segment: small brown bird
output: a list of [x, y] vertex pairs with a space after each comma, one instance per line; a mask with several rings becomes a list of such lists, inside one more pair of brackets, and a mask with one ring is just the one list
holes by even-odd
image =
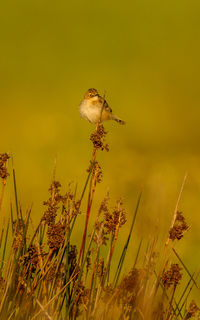
[[113, 115], [112, 110], [109, 106], [105, 99], [99, 95], [97, 90], [93, 88], [90, 88], [86, 93], [83, 100], [81, 102], [79, 106], [79, 110], [81, 117], [87, 120], [92, 123], [96, 124], [99, 121], [114, 120], [119, 123], [121, 124], [125, 124], [125, 122], [119, 118], [117, 116]]

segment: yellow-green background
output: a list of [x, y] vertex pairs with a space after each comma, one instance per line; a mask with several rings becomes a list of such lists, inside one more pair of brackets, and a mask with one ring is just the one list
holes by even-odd
[[[104, 176], [102, 184], [98, 186], [95, 200], [97, 207], [109, 187], [113, 205], [115, 199], [122, 196], [128, 213], [129, 224], [141, 185], [145, 187], [137, 223], [138, 240], [141, 234], [149, 234], [158, 224], [161, 240], [166, 237], [168, 229], [183, 178], [187, 170], [188, 176], [179, 208], [183, 211], [191, 229], [183, 241], [181, 251], [186, 262], [190, 264], [192, 270], [199, 266], [198, 253], [200, 241], [199, 229], [200, 225], [200, 114], [199, 75], [200, 71], [199, 28], [200, 0], [154, 1], [143, 0], [123, 1], [51, 1], [18, 1], [1, 1], [0, 12], [1, 47], [0, 52], [0, 152], [12, 152], [16, 171], [19, 196], [23, 209], [33, 203], [33, 214], [38, 221], [43, 212], [42, 201], [48, 197], [47, 191], [52, 177], [54, 158], [57, 157], [57, 179], [61, 181], [64, 192], [69, 182], [78, 182], [78, 190], [82, 189], [86, 176], [86, 170], [91, 154], [91, 146], [89, 136], [94, 127], [80, 118], [78, 111], [78, 105], [88, 87], [95, 87], [103, 94], [105, 90], [108, 102], [115, 112], [127, 122], [126, 126], [120, 126], [116, 123], [105, 123], [111, 152], [102, 154], [99, 159], [103, 169]], [[12, 192], [12, 184], [10, 178], [3, 207], [3, 215], [8, 214], [8, 206]], [[80, 219], [80, 231], [83, 227], [84, 213]], [[122, 238], [127, 234], [128, 224], [124, 232]]]

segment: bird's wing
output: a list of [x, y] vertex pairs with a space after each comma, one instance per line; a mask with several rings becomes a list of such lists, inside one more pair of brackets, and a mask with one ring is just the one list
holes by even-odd
[[105, 110], [111, 113], [112, 113], [112, 109], [111, 108], [106, 101], [105, 99], [104, 102], [104, 106]]
[[102, 106], [103, 103], [103, 108], [107, 111], [111, 113], [112, 113], [112, 109], [111, 108], [108, 104], [107, 102], [103, 97], [99, 96], [99, 100]]

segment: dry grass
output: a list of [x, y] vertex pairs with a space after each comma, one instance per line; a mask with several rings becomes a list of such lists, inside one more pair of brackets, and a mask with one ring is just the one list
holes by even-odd
[[[13, 176], [15, 195], [15, 205], [11, 207], [11, 214], [7, 225], [3, 225], [0, 234], [0, 319], [32, 320], [37, 319], [100, 319], [160, 320], [185, 319], [200, 319], [199, 310], [194, 301], [190, 301], [190, 293], [195, 286], [198, 290], [197, 278], [198, 274], [191, 274], [175, 249], [176, 242], [181, 240], [188, 228], [186, 221], [182, 213], [178, 211], [178, 201], [173, 215], [168, 237], [163, 246], [163, 252], [158, 255], [156, 250], [157, 236], [147, 243], [146, 249], [142, 251], [142, 240], [140, 243], [130, 271], [126, 276], [122, 276], [123, 267], [140, 204], [141, 194], [139, 196], [132, 222], [130, 222], [130, 231], [125, 240], [124, 247], [120, 248], [117, 241], [120, 230], [126, 222], [126, 214], [121, 200], [117, 201], [114, 208], [109, 207], [109, 194], [104, 198], [96, 215], [95, 224], [88, 237], [88, 226], [97, 185], [102, 180], [102, 170], [97, 160], [98, 152], [109, 149], [105, 141], [106, 133], [102, 124], [98, 124], [96, 129], [91, 136], [93, 150], [85, 185], [79, 197], [77, 190], [69, 189], [63, 196], [60, 191], [61, 185], [54, 177], [49, 190], [49, 199], [44, 202], [45, 211], [36, 229], [31, 218], [31, 209], [23, 213], [18, 201], [14, 168]], [[71, 240], [74, 227], [82, 210], [82, 201], [86, 196], [86, 189], [88, 193], [85, 224], [80, 247]], [[0, 177], [2, 181], [0, 197], [0, 210], [2, 203], [8, 174], [7, 169], [9, 157], [7, 154], [0, 154]], [[112, 262], [114, 250], [121, 250], [121, 255], [117, 267]], [[187, 286], [183, 285], [181, 281], [183, 276], [187, 277]], [[138, 263], [138, 256], [143, 256], [142, 263]], [[107, 248], [107, 257], [101, 253]], [[183, 182], [178, 200], [179, 201], [184, 184]]]

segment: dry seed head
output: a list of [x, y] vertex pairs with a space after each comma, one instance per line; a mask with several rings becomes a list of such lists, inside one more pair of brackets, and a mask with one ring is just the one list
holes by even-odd
[[123, 295], [124, 293], [125, 292], [130, 292], [130, 293], [137, 289], [139, 284], [139, 270], [135, 268], [133, 268], [129, 273], [128, 275], [123, 278], [119, 286], [120, 291]]
[[19, 220], [15, 220], [13, 223], [15, 227], [15, 232], [13, 240], [13, 248], [16, 250], [20, 248], [21, 246], [21, 244], [23, 240], [23, 236], [24, 230], [23, 223], [24, 223], [22, 219], [17, 219]]
[[186, 315], [184, 319], [186, 320], [191, 318], [195, 316], [198, 311], [200, 310], [197, 306], [194, 300], [192, 300], [189, 306], [189, 308]]
[[92, 173], [95, 178], [97, 183], [100, 183], [102, 180], [103, 175], [102, 170], [98, 162], [96, 160], [93, 167], [93, 173]]
[[168, 289], [171, 285], [176, 286], [178, 285], [182, 277], [182, 274], [179, 272], [183, 269], [177, 264], [171, 264], [171, 266], [169, 270], [164, 272], [161, 278], [163, 285], [166, 288], [164, 289]]
[[126, 221], [126, 213], [124, 209], [120, 207], [122, 206], [122, 200], [118, 200], [116, 205], [112, 213], [110, 214], [109, 212], [105, 212], [104, 216], [105, 218], [105, 228], [107, 229], [107, 233], [115, 232], [115, 231], [118, 226], [120, 227], [124, 225]]
[[25, 268], [29, 267], [28, 268], [26, 273], [27, 275], [29, 274], [32, 278], [32, 274], [35, 273], [36, 270], [39, 265], [39, 260], [41, 256], [42, 258], [46, 255], [43, 251], [43, 249], [44, 248], [40, 247], [40, 253], [39, 253], [37, 248], [35, 245], [31, 245], [28, 249], [24, 256], [20, 257], [20, 262], [23, 266]]
[[99, 260], [97, 274], [100, 279], [101, 279], [105, 272], [104, 262], [104, 258], [100, 257]]
[[138, 297], [139, 299], [138, 294], [142, 286], [142, 283], [145, 278], [145, 274], [143, 270], [135, 269], [137, 268], [132, 268], [128, 275], [124, 277], [118, 287], [119, 293], [118, 292], [117, 300], [118, 304], [123, 306], [124, 314], [126, 317], [126, 319], [130, 319], [130, 318], [133, 308], [137, 303]]
[[91, 250], [89, 250], [86, 258], [86, 266], [87, 274], [88, 272], [91, 268], [92, 261], [91, 258]]
[[82, 305], [85, 309], [85, 307], [88, 303], [89, 299], [89, 289], [86, 289], [81, 280], [78, 285], [74, 299], [73, 303], [74, 301], [72, 312], [73, 318], [75, 318], [81, 315], [82, 313], [82, 308], [81, 310]]
[[62, 203], [62, 205], [66, 203], [67, 199], [70, 199], [70, 197], [74, 197], [68, 192], [63, 197], [60, 193], [60, 189], [61, 185], [60, 182], [56, 181], [53, 181], [49, 189], [50, 193], [50, 198], [46, 201], [43, 202], [43, 205], [47, 206], [47, 210], [45, 212], [43, 216], [42, 221], [45, 221], [45, 224], [49, 226], [54, 225], [59, 207]]
[[102, 181], [102, 177], [103, 175], [102, 170], [98, 162], [96, 160], [95, 162], [91, 161], [90, 160], [90, 164], [88, 170], [87, 168], [87, 172], [90, 172], [91, 168], [92, 164], [93, 165], [92, 170], [92, 175], [95, 179], [95, 182], [100, 183]]
[[1, 296], [4, 291], [6, 287], [6, 283], [2, 276], [1, 275], [1, 271], [0, 274], [0, 298]]
[[6, 179], [9, 175], [9, 173], [7, 171], [7, 162], [10, 157], [7, 153], [2, 153], [4, 154], [0, 154], [0, 178], [4, 179], [2, 180], [6, 180]]
[[95, 149], [97, 150], [98, 149], [103, 151], [105, 149], [107, 151], [109, 151], [109, 147], [108, 144], [105, 143], [105, 139], [107, 132], [105, 130], [103, 125], [101, 124], [99, 124], [94, 132], [91, 134], [90, 139], [92, 141], [94, 148]]
[[60, 222], [56, 223], [58, 224], [50, 225], [48, 226], [47, 235], [48, 240], [47, 243], [50, 246], [48, 247], [54, 251], [58, 251], [59, 248], [64, 244], [65, 238], [65, 230], [66, 232], [65, 224], [63, 224]]
[[177, 239], [178, 240], [180, 240], [183, 236], [184, 232], [188, 230], [189, 227], [188, 226], [182, 213], [177, 211], [176, 218], [175, 222], [173, 226], [169, 231], [169, 238], [173, 241]]
[[109, 212], [108, 205], [109, 199], [109, 195], [107, 195], [103, 200], [101, 203], [98, 213], [98, 215], [99, 217], [102, 212], [107, 213]]
[[108, 241], [107, 233], [104, 229], [104, 222], [102, 221], [98, 221], [98, 219], [95, 223], [95, 233], [93, 239], [94, 242], [97, 243], [98, 246], [105, 245], [107, 245], [107, 239]]

